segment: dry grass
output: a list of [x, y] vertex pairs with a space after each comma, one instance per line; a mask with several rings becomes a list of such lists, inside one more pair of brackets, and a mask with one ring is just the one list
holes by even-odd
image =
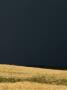
[[15, 83], [1, 83], [0, 86], [0, 90], [67, 90], [67, 87], [66, 86], [58, 85], [60, 86], [55, 85], [45, 84], [36, 83], [32, 82], [33, 83], [29, 82], [17, 82]]
[[67, 90], [67, 71], [59, 70], [45, 69], [37, 68], [27, 67], [21, 66], [11, 65], [7, 65], [3, 64], [5, 65], [0, 64], [0, 90]]

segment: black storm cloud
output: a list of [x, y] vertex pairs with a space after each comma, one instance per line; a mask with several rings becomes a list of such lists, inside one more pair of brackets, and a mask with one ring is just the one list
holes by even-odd
[[0, 3], [0, 63], [14, 64], [28, 66], [44, 67], [55, 68], [67, 68], [67, 11], [67, 5], [65, 1], [66, 0], [1, 0]]

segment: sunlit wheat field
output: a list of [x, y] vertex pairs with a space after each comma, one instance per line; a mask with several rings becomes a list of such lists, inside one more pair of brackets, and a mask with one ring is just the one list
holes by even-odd
[[0, 90], [67, 90], [67, 70], [60, 70], [46, 69], [38, 68], [23, 66], [9, 65], [4, 64], [0, 64]]

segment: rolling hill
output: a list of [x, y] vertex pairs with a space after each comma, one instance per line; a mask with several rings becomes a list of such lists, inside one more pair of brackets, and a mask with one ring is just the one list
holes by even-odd
[[0, 64], [0, 89], [3, 90], [67, 90], [67, 71], [65, 70], [60, 70], [46, 69], [38, 68], [23, 66], [12, 65], [4, 64]]

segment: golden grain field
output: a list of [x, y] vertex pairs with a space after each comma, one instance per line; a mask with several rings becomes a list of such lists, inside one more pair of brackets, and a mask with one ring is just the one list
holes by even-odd
[[10, 65], [0, 64], [0, 90], [67, 90], [67, 70], [59, 70], [45, 69], [30, 67], [18, 66], [14, 65]]

